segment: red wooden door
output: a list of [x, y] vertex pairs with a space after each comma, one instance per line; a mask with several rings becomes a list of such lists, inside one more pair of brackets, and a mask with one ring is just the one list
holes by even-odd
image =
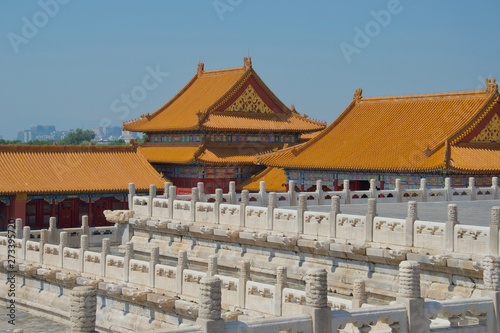
[[58, 215], [58, 219], [57, 228], [75, 228], [81, 226], [81, 217], [88, 214], [88, 204], [83, 201], [79, 199], [66, 199], [59, 203]]
[[27, 226], [34, 230], [38, 230], [48, 228], [49, 224], [49, 221], [51, 213], [51, 205], [43, 199], [30, 200], [26, 205], [26, 217], [25, 221]]
[[6, 231], [7, 229], [7, 225], [8, 217], [7, 210], [8, 208], [6, 204], [2, 202], [0, 202], [0, 231]]

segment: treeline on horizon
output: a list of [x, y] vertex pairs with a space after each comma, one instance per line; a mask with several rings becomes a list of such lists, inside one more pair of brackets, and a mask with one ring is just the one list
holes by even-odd
[[[51, 145], [55, 144], [60, 145], [87, 145], [90, 143], [92, 143], [96, 136], [93, 131], [89, 130], [76, 129], [75, 132], [70, 133], [66, 135], [63, 139], [57, 140], [33, 140], [25, 142], [18, 140], [8, 140], [0, 139], [0, 144], [8, 144], [31, 145]], [[108, 142], [105, 144], [114, 145], [124, 145], [128, 144], [123, 140], [121, 139]]]

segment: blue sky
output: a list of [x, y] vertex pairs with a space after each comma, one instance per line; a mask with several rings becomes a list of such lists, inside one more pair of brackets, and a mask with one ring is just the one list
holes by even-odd
[[[494, 0], [474, 1], [439, 1], [383, 0], [379, 1], [207, 0], [194, 1], [68, 0], [51, 0], [29, 1], [5, 0], [0, 3], [0, 134], [6, 139], [14, 138], [18, 129], [23, 129], [35, 124], [54, 124], [59, 129], [92, 128], [102, 124], [120, 125], [122, 121], [135, 118], [144, 113], [153, 112], [179, 91], [195, 72], [198, 61], [204, 61], [206, 70], [242, 66], [244, 56], [251, 55], [255, 70], [285, 104], [294, 104], [299, 112], [330, 123], [349, 103], [356, 88], [362, 87], [364, 96], [390, 95], [483, 89], [485, 77], [500, 77], [500, 42], [498, 18], [500, 2]], [[149, 81], [148, 90], [144, 90], [144, 79], [153, 70], [161, 73], [157, 81]], [[137, 93], [131, 104], [124, 104], [122, 97]]]

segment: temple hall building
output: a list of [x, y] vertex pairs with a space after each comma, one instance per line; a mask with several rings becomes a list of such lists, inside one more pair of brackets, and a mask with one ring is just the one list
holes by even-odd
[[89, 226], [103, 226], [108, 225], [103, 214], [103, 210], [128, 209], [128, 201], [129, 183], [134, 182], [137, 192], [147, 192], [151, 184], [163, 189], [165, 180], [137, 150], [137, 146], [67, 146], [47, 145], [43, 146], [23, 145], [0, 145], [0, 230], [5, 230], [8, 219], [22, 218], [24, 224], [34, 229], [48, 228], [50, 216], [57, 217], [57, 228], [80, 227], [83, 214], [89, 216]]
[[255, 72], [250, 57], [245, 57], [243, 67], [217, 70], [205, 71], [203, 63], [199, 63], [197, 72], [184, 88], [167, 103], [152, 114], [143, 115], [138, 119], [124, 123], [123, 127], [126, 131], [147, 133], [147, 142], [138, 149], [155, 168], [169, 179], [179, 188], [193, 188], [199, 182], [204, 182], [206, 192], [212, 192], [217, 188], [227, 189], [229, 181], [234, 181], [239, 184], [251, 176], [263, 170], [264, 166], [258, 165], [256, 156], [263, 153], [277, 150], [300, 143], [301, 135], [316, 132], [325, 128], [327, 123], [314, 120], [298, 113], [293, 106], [288, 107], [278, 99]]
[[[486, 90], [402, 96], [363, 97], [361, 88], [356, 91], [352, 101], [338, 118], [322, 132], [304, 144], [259, 157], [259, 162], [270, 167], [283, 168], [287, 181], [292, 180], [303, 190], [314, 188], [316, 180], [322, 180], [324, 185], [331, 190], [340, 190], [343, 180], [349, 179], [351, 189], [358, 190], [368, 189], [370, 179], [377, 180], [379, 189], [393, 188], [396, 178], [401, 178], [401, 184], [409, 188], [419, 187], [421, 177], [425, 177], [429, 187], [443, 187], [445, 177], [450, 177], [453, 187], [466, 187], [470, 176], [475, 177], [476, 186], [491, 186], [491, 177], [500, 175], [500, 97], [495, 79], [486, 79]], [[262, 180], [270, 173], [263, 172]]]

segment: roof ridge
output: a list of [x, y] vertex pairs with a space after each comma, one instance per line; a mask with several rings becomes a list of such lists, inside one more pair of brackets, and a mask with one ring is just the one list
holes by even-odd
[[223, 72], [234, 71], [245, 71], [244, 67], [235, 67], [231, 68], [227, 68], [210, 70], [205, 71], [205, 70], [201, 72], [201, 74], [202, 76], [208, 74], [214, 74]]
[[341, 122], [354, 107], [356, 105], [357, 101], [358, 100], [352, 100], [342, 113], [328, 126], [320, 132], [320, 133], [303, 144], [295, 146], [294, 147], [300, 146], [296, 151], [297, 155], [298, 154], [308, 147], [313, 144], [333, 130], [337, 124]]
[[471, 95], [480, 98], [490, 94], [484, 90], [471, 90], [469, 91], [465, 91], [443, 92], [434, 93], [416, 94], [396, 95], [382, 96], [363, 97], [359, 99], [359, 102], [367, 102], [387, 100], [391, 100], [410, 99], [414, 100], [417, 99], [434, 98], [443, 97], [443, 98], [467, 96]]
[[296, 112], [297, 113], [292, 113], [292, 116], [296, 117], [300, 117], [302, 120], [315, 124], [320, 125], [324, 125], [326, 129], [326, 127], [328, 123], [327, 121], [323, 121], [315, 118], [310, 117], [306, 114], [304, 113], [302, 116], [300, 113]]

